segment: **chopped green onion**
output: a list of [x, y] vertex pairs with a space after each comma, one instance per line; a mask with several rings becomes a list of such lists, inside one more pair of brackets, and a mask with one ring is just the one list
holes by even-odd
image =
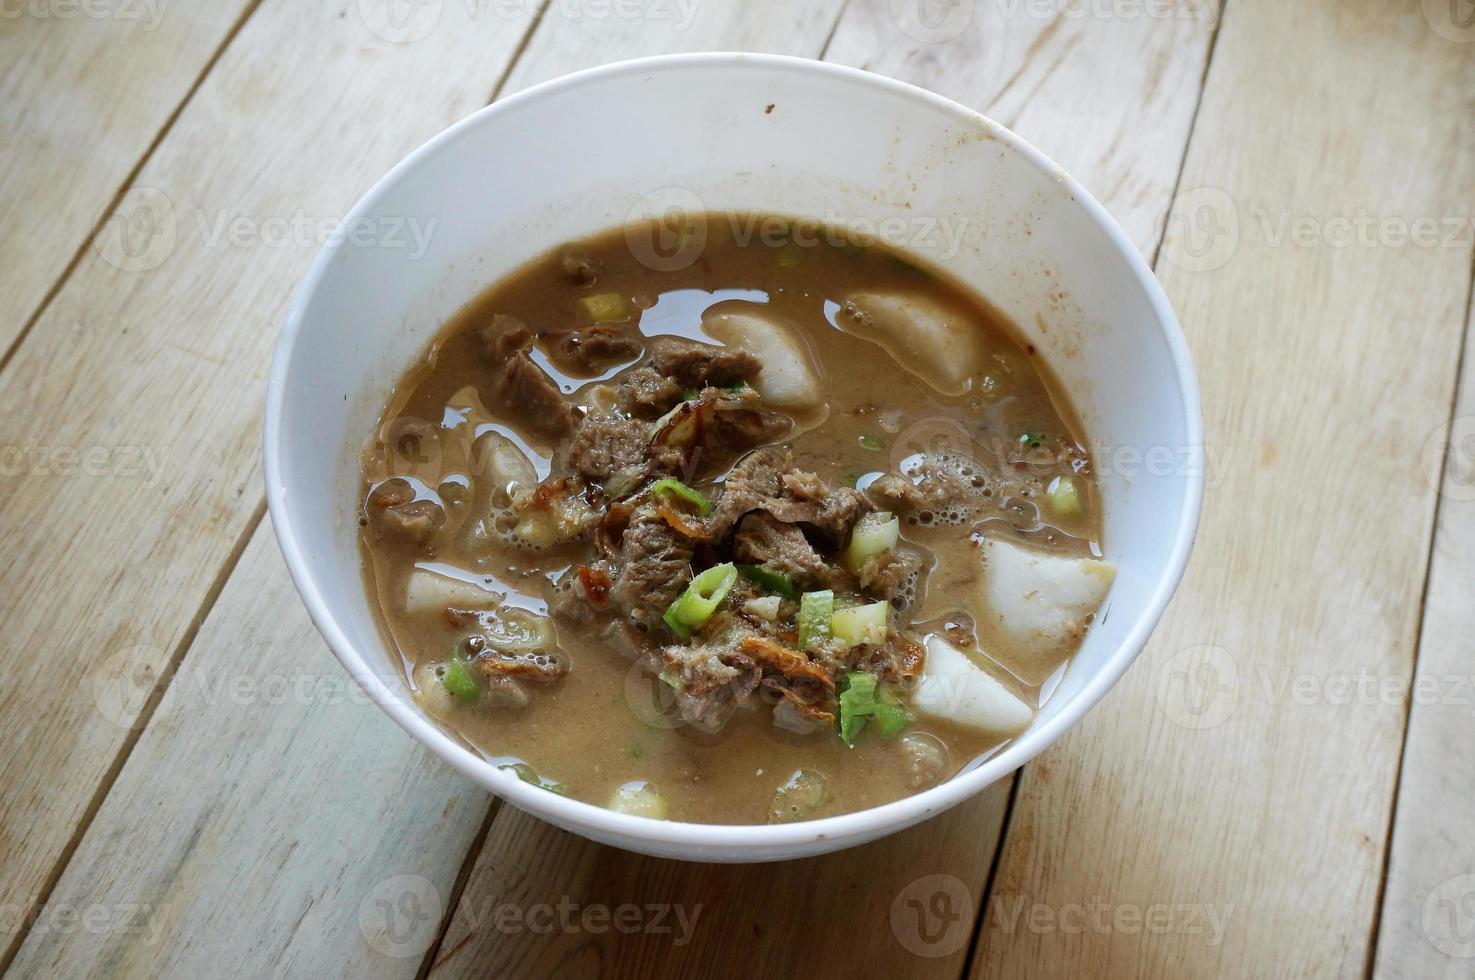
[[798, 644], [801, 650], [807, 650], [814, 644], [829, 638], [831, 634], [831, 622], [834, 611], [834, 593], [830, 590], [804, 593], [801, 598], [798, 620]]
[[683, 594], [670, 605], [664, 615], [664, 621], [678, 638], [685, 639], [692, 630], [707, 620], [723, 601], [737, 577], [737, 571], [732, 563], [724, 563], [707, 569], [693, 579]]
[[442, 682], [448, 691], [457, 698], [468, 703], [476, 701], [480, 693], [480, 689], [468, 669], [465, 661], [459, 657], [454, 657], [447, 663]]
[[781, 269], [793, 269], [801, 263], [803, 256], [801, 249], [797, 244], [791, 243], [780, 249], [775, 260], [775, 265]]
[[836, 611], [832, 614], [831, 629], [833, 636], [844, 644], [847, 649], [862, 644], [878, 644], [886, 641], [889, 604], [885, 600], [872, 603]]
[[668, 494], [688, 503], [697, 508], [703, 516], [710, 514], [712, 510], [712, 504], [704, 495], [680, 481], [673, 478], [664, 478], [655, 482], [651, 488], [652, 497]]
[[847, 745], [853, 745], [856, 737], [864, 726], [867, 717], [875, 712], [875, 694], [878, 681], [875, 675], [858, 671], [846, 674], [841, 682], [842, 689], [838, 699], [840, 710], [840, 735]]
[[629, 301], [623, 294], [613, 292], [590, 295], [580, 298], [579, 304], [594, 323], [626, 321], [630, 317]]
[[758, 565], [740, 564], [735, 567], [743, 577], [756, 584], [767, 592], [776, 593], [790, 599], [798, 598], [799, 592], [789, 575]]
[[839, 733], [847, 745], [853, 746], [856, 738], [870, 717], [875, 717], [880, 732], [885, 738], [895, 735], [910, 722], [910, 716], [891, 691], [880, 684], [876, 675], [863, 671], [853, 671], [841, 677], [839, 703], [840, 708]]
[[846, 567], [854, 574], [859, 574], [862, 567], [871, 557], [893, 551], [899, 542], [900, 521], [888, 512], [877, 512], [862, 517], [856, 524], [844, 556]]
[[874, 716], [883, 737], [891, 737], [901, 731], [910, 721], [910, 717], [905, 707], [886, 691], [883, 699], [877, 702]]
[[1020, 434], [1017, 441], [1022, 445], [1032, 449], [1041, 447], [1045, 439], [1045, 435], [1041, 433], [1024, 432]]
[[562, 784], [539, 776], [534, 769], [525, 763], [519, 762], [497, 766], [499, 770], [510, 771], [523, 781], [539, 788], [561, 795], [568, 795]]
[[1050, 507], [1054, 512], [1063, 516], [1075, 516], [1081, 514], [1082, 504], [1078, 488], [1073, 478], [1069, 475], [1056, 477], [1047, 487], [1047, 500]]
[[876, 436], [869, 434], [863, 434], [858, 439], [859, 444], [868, 451], [879, 452], [884, 448], [882, 443]]

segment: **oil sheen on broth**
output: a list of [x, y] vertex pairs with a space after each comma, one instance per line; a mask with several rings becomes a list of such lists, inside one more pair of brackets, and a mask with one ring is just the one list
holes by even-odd
[[478, 752], [550, 791], [644, 816], [699, 822], [759, 823], [829, 816], [885, 803], [934, 785], [996, 750], [1029, 724], [1043, 692], [1077, 647], [1112, 581], [1113, 568], [1100, 558], [1100, 507], [1082, 432], [1038, 355], [982, 299], [904, 254], [827, 228], [746, 214], [711, 214], [676, 235], [690, 262], [643, 262], [639, 247], [670, 228], [617, 229], [541, 256], [488, 290], [453, 319], [396, 388], [364, 452], [361, 542], [367, 592], [421, 706]]

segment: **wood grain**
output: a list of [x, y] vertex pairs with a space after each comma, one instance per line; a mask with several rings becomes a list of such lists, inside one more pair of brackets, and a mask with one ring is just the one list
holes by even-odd
[[[1231, 3], [1220, 34], [1159, 272], [1190, 336], [1203, 388], [1212, 483], [1190, 572], [1155, 642], [1109, 698], [1063, 741], [1025, 771], [974, 963], [976, 975], [1287, 976], [1359, 975], [1366, 969], [1405, 710], [1400, 699], [1365, 701], [1354, 686], [1359, 675], [1408, 682], [1435, 494], [1419, 463], [1425, 436], [1444, 420], [1450, 401], [1469, 275], [1469, 248], [1420, 247], [1383, 231], [1382, 221], [1469, 215], [1475, 160], [1468, 123], [1471, 49], [1437, 36], [1412, 4], [1271, 3]], [[1349, 225], [1362, 211], [1376, 220], [1366, 241]]]
[[[468, 784], [371, 705], [322, 644], [294, 592], [268, 525], [263, 524], [208, 619], [12, 966], [17, 976], [414, 976], [441, 920], [448, 891], [487, 811], [487, 795]], [[57, 928], [56, 909], [94, 910], [106, 929]]]
[[[786, 975], [810, 969], [883, 976], [958, 976], [969, 947], [947, 930], [954, 910], [978, 911], [1000, 831], [1001, 807], [1010, 784], [1006, 780], [968, 803], [920, 827], [861, 849], [788, 864], [737, 868], [642, 859], [563, 833], [507, 806], [495, 816], [431, 975], [566, 975], [655, 976], [673, 968], [684, 975], [719, 976]], [[1099, 84], [1082, 92], [1082, 77], [1068, 70], [1045, 74], [1038, 85], [1042, 105], [1066, 98], [1067, 90], [1086, 102], [1069, 122], [1023, 108], [1018, 123], [1048, 151], [1122, 144], [1116, 153], [1072, 157], [1077, 175], [1090, 186], [1105, 185], [1108, 206], [1121, 209], [1141, 249], [1150, 253], [1169, 205], [1213, 25], [1201, 22], [1194, 30], [1142, 21], [1108, 25], [1111, 30], [1080, 33], [1063, 19], [1054, 29], [1044, 22], [1036, 32], [1010, 35], [1015, 45], [993, 54], [1006, 62], [992, 69], [1005, 79], [1031, 61], [1077, 50], [1088, 64], [1116, 48], [1145, 48], [1175, 84], [1160, 92], [1129, 70], [1119, 73], [1120, 88]], [[896, 27], [889, 3], [853, 0], [838, 26], [828, 56], [865, 67], [885, 57], [887, 69], [988, 110], [996, 89], [966, 93], [953, 75], [976, 65], [980, 41], [1002, 25], [998, 14], [979, 6], [967, 32], [918, 58], [906, 54], [919, 43]], [[669, 932], [594, 932], [581, 926], [544, 933], [497, 926], [501, 909], [513, 924], [533, 907], [562, 901], [580, 908], [667, 905], [701, 915], [691, 945]], [[1163, 129], [1177, 133], [1178, 147], [1166, 160], [1156, 138], [1137, 145], [1122, 128], [1121, 101], [1158, 114]], [[1134, 171], [1142, 187], [1117, 179], [1120, 170]]]
[[[168, 687], [167, 695], [125, 765], [47, 903], [47, 908], [118, 908], [136, 905], [167, 906], [167, 914], [149, 920], [147, 930], [77, 934], [34, 930], [15, 965], [62, 964], [79, 969], [114, 963], [127, 974], [192, 973], [204, 963], [238, 977], [291, 969], [293, 974], [327, 973], [337, 951], [363, 974], [415, 974], [421, 958], [388, 954], [358, 931], [359, 910], [375, 919], [378, 900], [418, 900], [428, 886], [441, 903], [450, 898], [463, 857], [494, 799], [421, 752], [371, 704], [333, 705], [319, 723], [311, 705], [210, 704], [203, 715], [195, 687], [211, 693], [214, 676], [277, 677], [305, 660], [327, 685], [349, 682], [310, 628], [265, 524], [255, 530], [246, 552]], [[102, 702], [127, 726], [159, 678], [149, 670], [167, 669], [165, 646], [159, 642], [108, 651], [121, 660], [108, 676], [120, 678], [122, 691], [102, 684]], [[236, 315], [253, 327], [229, 339], [252, 366], [249, 374], [236, 368], [236, 385], [259, 385], [285, 289], [264, 315], [235, 301]], [[246, 467], [231, 523], [260, 497], [254, 473], [260, 405], [210, 421], [218, 431], [241, 427], [231, 465]], [[463, 101], [446, 106], [456, 116], [470, 110], [505, 69], [490, 59], [497, 51], [509, 56], [516, 36], [491, 44], [471, 37], [459, 46], [483, 46], [477, 73], [463, 79]], [[220, 758], [232, 760], [232, 767], [206, 771], [199, 800], [180, 801], [193, 777], [173, 772], [177, 765]], [[175, 603], [133, 600], [160, 617], [175, 614], [179, 630], [207, 595], [183, 595]], [[187, 841], [154, 841], [119, 862], [115, 846], [180, 827], [194, 828]], [[440, 24], [403, 48], [433, 57], [446, 46], [438, 33], [457, 26]], [[736, 5], [707, 3], [693, 31], [735, 20]], [[774, 15], [765, 46], [787, 51], [802, 38]], [[0, 715], [36, 726], [52, 706], [16, 703]], [[300, 269], [259, 269], [257, 288], [293, 282]], [[171, 822], [157, 829], [140, 825], [136, 807], [170, 812]], [[281, 856], [270, 876], [244, 869], [251, 854]], [[278, 99], [262, 99], [251, 110], [265, 122], [285, 111]], [[265, 930], [248, 957], [219, 959], [250, 938], [253, 930]], [[401, 892], [383, 883], [402, 873], [425, 880]], [[57, 814], [67, 799], [58, 789], [36, 805]], [[354, 68], [354, 39], [338, 48], [344, 73]], [[240, 916], [243, 889], [266, 914]], [[277, 17], [276, 33], [294, 30], [283, 14], [267, 7], [259, 18]], [[391, 122], [416, 142], [429, 134], [399, 119]], [[346, 757], [341, 739], [352, 738], [363, 731], [364, 745]], [[828, 27], [820, 18], [806, 42], [817, 48]], [[276, 35], [245, 35], [242, 44], [281, 43]], [[185, 463], [183, 477], [205, 478], [202, 463]], [[407, 82], [396, 73], [377, 82], [393, 91]], [[569, 25], [544, 18], [539, 31], [561, 32]], [[283, 763], [283, 731], [291, 735], [292, 764]], [[264, 656], [264, 663], [230, 673], [230, 665]], [[309, 822], [300, 808], [321, 808]], [[277, 203], [246, 214], [271, 214]], [[210, 567], [197, 551], [188, 560]], [[375, 57], [401, 55], [393, 46]], [[227, 60], [220, 71], [241, 71]], [[198, 274], [210, 268], [201, 254]], [[407, 62], [403, 72], [423, 71]], [[90, 747], [105, 748], [99, 735]]]
[[1463, 368], [1452, 422], [1434, 429], [1424, 444], [1423, 473], [1442, 486], [1414, 680], [1406, 693], [1410, 709], [1377, 946], [1374, 976], [1396, 978], [1467, 978], [1475, 967], [1475, 843], [1471, 838], [1471, 801], [1475, 799], [1475, 744], [1470, 737], [1475, 706], [1475, 607], [1471, 601], [1471, 583], [1475, 581], [1475, 355], [1472, 351], [1473, 316], [1466, 328]]
[[0, 149], [0, 269], [0, 352], [7, 350], [76, 255], [114, 197], [253, 0], [224, 0], [205, 4], [92, 5], [102, 16], [86, 16], [81, 8], [55, 4], [11, 5], [0, 24], [0, 132], [7, 134]]
[[[6, 528], [7, 559], [0, 571], [3, 686], [0, 719], [8, 740], [0, 766], [0, 904], [28, 909], [42, 892], [151, 697], [152, 679], [165, 670], [212, 598], [214, 585], [260, 505], [259, 428], [269, 354], [287, 298], [318, 247], [315, 228], [345, 211], [356, 196], [415, 144], [483, 103], [526, 31], [527, 20], [469, 16], [463, 4], [446, 4], [432, 39], [396, 44], [374, 35], [355, 10], [275, 1], [263, 4], [241, 31], [139, 176], [124, 206], [147, 210], [169, 233], [150, 240], [146, 265], [87, 255], [0, 376], [0, 445], [30, 453], [0, 476], [0, 526]], [[127, 699], [104, 711], [97, 693], [110, 677], [138, 678]]]

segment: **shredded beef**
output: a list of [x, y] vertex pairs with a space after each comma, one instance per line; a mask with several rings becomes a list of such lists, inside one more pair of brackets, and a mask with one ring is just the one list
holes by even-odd
[[629, 363], [640, 357], [643, 349], [640, 339], [621, 327], [604, 324], [567, 330], [551, 331], [543, 337], [543, 345], [553, 363], [569, 374], [581, 377], [591, 377], [607, 370], [616, 365]]
[[[866, 511], [866, 503], [859, 493], [848, 487], [826, 488], [813, 475], [792, 470], [792, 453], [786, 447], [767, 447], [749, 454], [735, 465], [724, 481], [722, 494], [709, 523], [713, 538], [725, 536], [744, 515], [756, 510], [764, 510], [782, 523], [803, 524], [812, 528], [834, 546], [847, 539], [852, 524]], [[795, 496], [790, 486], [796, 476], [804, 496]]]
[[651, 456], [658, 468], [687, 477], [725, 462], [733, 455], [783, 436], [792, 429], [792, 420], [784, 415], [760, 409], [758, 394], [750, 389], [730, 392], [715, 388], [704, 388], [698, 397], [682, 403], [658, 422], [651, 440]]
[[653, 364], [656, 371], [688, 389], [699, 389], [706, 386], [725, 387], [751, 382], [762, 370], [762, 361], [750, 352], [738, 349], [712, 346], [674, 337], [662, 337], [653, 346]]
[[796, 525], [781, 523], [766, 513], [759, 511], [746, 515], [738, 526], [733, 542], [733, 556], [740, 562], [765, 566], [790, 578], [802, 588], [807, 589], [826, 581], [830, 571], [829, 565], [806, 539], [801, 528]]
[[661, 617], [690, 581], [694, 547], [692, 542], [672, 529], [649, 503], [634, 509], [623, 534], [618, 562], [619, 571], [609, 592], [610, 601], [629, 618], [652, 629], [661, 628]]
[[[920, 574], [925, 564], [923, 556], [917, 552], [909, 550], [897, 550], [885, 555], [872, 556], [859, 570], [858, 579], [863, 588], [875, 595], [893, 601], [902, 590]], [[907, 603], [903, 602], [898, 608], [904, 608]]]
[[663, 416], [682, 400], [683, 389], [677, 382], [661, 374], [651, 367], [646, 366], [637, 369], [626, 375], [620, 386], [620, 408], [625, 414], [633, 417], [653, 420]]
[[396, 478], [384, 482], [369, 495], [367, 502], [367, 512], [380, 535], [387, 534], [413, 545], [422, 546], [431, 540], [445, 523], [446, 516], [443, 508], [433, 500], [416, 498], [416, 492], [406, 480]]
[[557, 441], [573, 428], [573, 413], [554, 380], [529, 358], [528, 351], [532, 344], [532, 335], [527, 326], [515, 318], [498, 314], [483, 331], [491, 401], [530, 434], [549, 441]]
[[650, 425], [640, 420], [604, 413], [592, 413], [580, 420], [568, 444], [566, 459], [567, 468], [590, 480], [605, 481], [618, 472], [631, 468], [646, 467], [650, 435]]

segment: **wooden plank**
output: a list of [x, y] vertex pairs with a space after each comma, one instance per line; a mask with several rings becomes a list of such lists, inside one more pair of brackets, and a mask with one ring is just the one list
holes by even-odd
[[[320, 641], [288, 578], [268, 525], [263, 523], [136, 746], [13, 964], [17, 976], [414, 976], [439, 927], [448, 890], [487, 812], [487, 796], [437, 760], [370, 704]], [[103, 928], [66, 928], [65, 908], [95, 916]]]
[[984, 879], [973, 870], [988, 868], [1003, 817], [1008, 785], [1000, 784], [929, 823], [842, 854], [772, 865], [714, 865], [654, 859], [594, 844], [505, 807], [499, 811], [431, 970], [432, 977], [741, 976], [843, 975], [859, 967], [863, 976], [958, 976], [969, 945]]
[[7, 9], [0, 38], [0, 130], [7, 134], [0, 152], [0, 221], [7, 233], [0, 237], [0, 352], [7, 350], [78, 252], [113, 198], [253, 0], [169, 5], [157, 2], [91, 5], [91, 15], [82, 6], [57, 4], [17, 4]]
[[[1025, 770], [974, 962], [976, 975], [1270, 976], [1357, 975], [1366, 969], [1405, 710], [1403, 701], [1359, 694], [1358, 677], [1407, 684], [1435, 496], [1419, 462], [1425, 436], [1446, 417], [1469, 277], [1469, 247], [1440, 247], [1447, 217], [1468, 216], [1475, 172], [1468, 98], [1474, 51], [1430, 32], [1414, 4], [1275, 3], [1247, 0], [1227, 7], [1159, 272], [1190, 335], [1203, 388], [1211, 483], [1192, 568], [1156, 640], [1112, 695], [1067, 738]], [[1433, 248], [1397, 231], [1421, 219], [1437, 228]]]
[[[0, 502], [8, 558], [0, 572], [3, 685], [0, 689], [0, 726], [8, 733], [0, 768], [0, 905], [28, 909], [42, 893], [149, 700], [152, 680], [168, 665], [213, 593], [216, 578], [260, 507], [259, 429], [269, 355], [289, 294], [318, 247], [317, 232], [415, 144], [483, 103], [527, 30], [528, 19], [473, 15], [464, 4], [445, 4], [432, 42], [393, 43], [373, 34], [353, 10], [272, 0], [248, 21], [134, 184], [154, 213], [172, 215], [174, 231], [154, 268], [120, 267], [92, 253], [84, 259], [0, 377], [0, 443], [8, 454]], [[98, 711], [92, 696], [99, 678], [141, 677], [135, 696], [113, 712]]]
[[[257, 530], [243, 559], [135, 750], [142, 762], [125, 765], [42, 912], [73, 908], [167, 907], [139, 936], [117, 929], [100, 934], [33, 933], [21, 953], [22, 964], [65, 964], [81, 968], [101, 962], [121, 964], [129, 973], [187, 972], [261, 929], [262, 937], [232, 970], [248, 975], [262, 966], [311, 975], [313, 965], [329, 964], [341, 944], [345, 956], [362, 957], [362, 972], [413, 974], [421, 961], [399, 943], [386, 955], [384, 935], [355, 936], [360, 909], [372, 919], [381, 899], [449, 901], [473, 831], [488, 812], [492, 798], [415, 749], [406, 736], [381, 721], [377, 707], [355, 701], [319, 723], [297, 704], [271, 710], [230, 711], [228, 719], [197, 717], [197, 701], [175, 687], [215, 675], [216, 667], [242, 657], [242, 637], [265, 637], [261, 645], [276, 653], [257, 669], [268, 675], [304, 658], [317, 665], [332, 659], [298, 612], [299, 605], [264, 524]], [[517, 39], [470, 38], [448, 45], [443, 33], [456, 33], [457, 24], [416, 24], [410, 21], [400, 43], [445, 66], [480, 44], [484, 61], [444, 110], [454, 116], [468, 111], [502, 70], [492, 55], [506, 56]], [[359, 800], [377, 820], [371, 836], [379, 849], [367, 865], [364, 846], [346, 846], [368, 832], [358, 817], [339, 813], [344, 802], [331, 780], [323, 787], [332, 805], [315, 823], [302, 820], [297, 810], [314, 769], [330, 773], [353, 762]], [[279, 311], [274, 304], [265, 316], [252, 315], [253, 293], [222, 298], [217, 316], [252, 322], [253, 333], [218, 339], [213, 349], [261, 347], [240, 361], [254, 365], [249, 376], [238, 370], [231, 384], [258, 386]], [[190, 826], [198, 829], [188, 853], [149, 842], [120, 863], [115, 848], [139, 845], [136, 801], [167, 800], [167, 827]], [[250, 432], [233, 439], [226, 463], [248, 470], [239, 483], [242, 501], [229, 500], [229, 527], [254, 498], [257, 408], [210, 423], [219, 432], [237, 424]], [[251, 854], [283, 854], [282, 833], [291, 833], [293, 873], [248, 879], [259, 915], [242, 915], [242, 880], [236, 874]], [[176, 802], [189, 781], [171, 773], [182, 760], [210, 759], [230, 757], [232, 765], [199, 801]], [[105, 684], [110, 712], [128, 723], [154, 683], [148, 674], [120, 695]], [[255, 290], [277, 289], [283, 302], [301, 268], [282, 267], [259, 270]], [[706, 36], [734, 19], [735, 5], [704, 4], [694, 28]], [[289, 27], [285, 12], [267, 8], [257, 16], [274, 24], [272, 35], [243, 35], [241, 46], [274, 44]], [[282, 765], [276, 746], [285, 727], [302, 765], [278, 786]], [[767, 19], [769, 37], [754, 44], [783, 49], [794, 37], [779, 12]], [[409, 64], [378, 77], [389, 95], [402, 95], [407, 75], [425, 68]], [[133, 651], [145, 666], [156, 667], [168, 661], [162, 640]], [[364, 734], [366, 751], [345, 756], [350, 714]], [[251, 180], [251, 175], [232, 170], [215, 178], [216, 193]], [[193, 613], [194, 605], [161, 606], [156, 597], [151, 602], [166, 629], [168, 614]], [[204, 550], [171, 559], [207, 568]], [[440, 831], [428, 837], [425, 814], [433, 811]], [[538, 30], [556, 32], [571, 28], [553, 18]], [[383, 170], [391, 161], [375, 147], [373, 165]], [[218, 70], [239, 75], [247, 70], [227, 60]], [[264, 92], [251, 111], [261, 114], [272, 102]], [[246, 214], [272, 214], [279, 204], [260, 205]], [[332, 907], [324, 908], [324, 881], [332, 882]], [[401, 874], [415, 875], [403, 892], [395, 892]], [[372, 770], [375, 792], [365, 792], [364, 773]], [[424, 805], [405, 805], [409, 786]], [[199, 256], [200, 275], [211, 272], [207, 256]], [[335, 666], [322, 678], [348, 680]], [[816, 48], [827, 26], [808, 40]], [[188, 474], [204, 468], [183, 460]], [[374, 57], [400, 55], [398, 46]], [[200, 97], [211, 99], [212, 79]], [[283, 602], [294, 614], [283, 622]], [[293, 929], [298, 911], [308, 917]]]
[[771, 0], [743, 3], [738, 0], [639, 0], [635, 2], [603, 4], [584, 0], [551, 0], [538, 28], [507, 82], [507, 93], [574, 71], [634, 57], [695, 51], [728, 50], [811, 56], [818, 54], [843, 5], [843, 0], [814, 0], [804, 3], [775, 3]]
[[1470, 600], [1470, 583], [1475, 582], [1475, 348], [1475, 319], [1472, 315], [1466, 329], [1463, 368], [1452, 420], [1434, 429], [1423, 444], [1423, 473], [1441, 491], [1414, 681], [1405, 693], [1411, 703], [1376, 951], [1374, 976], [1402, 978], [1468, 978], [1475, 960], [1475, 847], [1469, 835], [1475, 788], [1475, 744], [1469, 738], [1475, 699], [1475, 607]]
[[[957, 977], [969, 945], [950, 928], [954, 911], [971, 919], [980, 901], [999, 833], [1007, 781], [935, 821], [865, 848], [788, 864], [736, 868], [642, 859], [562, 833], [508, 806], [497, 814], [438, 954], [433, 976], [582, 974], [598, 965], [614, 976], [656, 975], [674, 966], [683, 975], [755, 976], [817, 968], [868, 975]], [[1211, 22], [1124, 20], [1086, 28], [1063, 16], [1028, 32], [1010, 30], [998, 87], [971, 90], [958, 79], [976, 65], [981, 43], [1002, 28], [1004, 11], [980, 5], [963, 35], [941, 43], [921, 42], [901, 31], [886, 0], [851, 0], [827, 56], [870, 68], [884, 61], [884, 70], [941, 90], [988, 111], [998, 93], [1011, 100], [1009, 78], [1031, 78], [1034, 97], [1020, 101], [1016, 124], [1048, 152], [1062, 152], [1086, 184], [1106, 189], [1106, 204], [1119, 212], [1144, 252], [1151, 252], [1168, 206], [1213, 27]], [[677, 933], [643, 929], [629, 933], [588, 929], [582, 921], [540, 935], [527, 927], [531, 910], [562, 900], [577, 911], [666, 904], [697, 919], [695, 943], [677, 945]], [[1040, 71], [1031, 65], [1064, 63], [1067, 54], [1090, 66], [1124, 50], [1143, 53], [1147, 75], [1128, 69], [1088, 86], [1074, 70]], [[1161, 133], [1139, 143], [1131, 138], [1129, 121], [1150, 110], [1163, 130], [1177, 134], [1177, 149], [1165, 155]], [[1078, 102], [1069, 120], [1047, 109], [1068, 99]], [[815, 929], [814, 923], [846, 923], [842, 929]]]

